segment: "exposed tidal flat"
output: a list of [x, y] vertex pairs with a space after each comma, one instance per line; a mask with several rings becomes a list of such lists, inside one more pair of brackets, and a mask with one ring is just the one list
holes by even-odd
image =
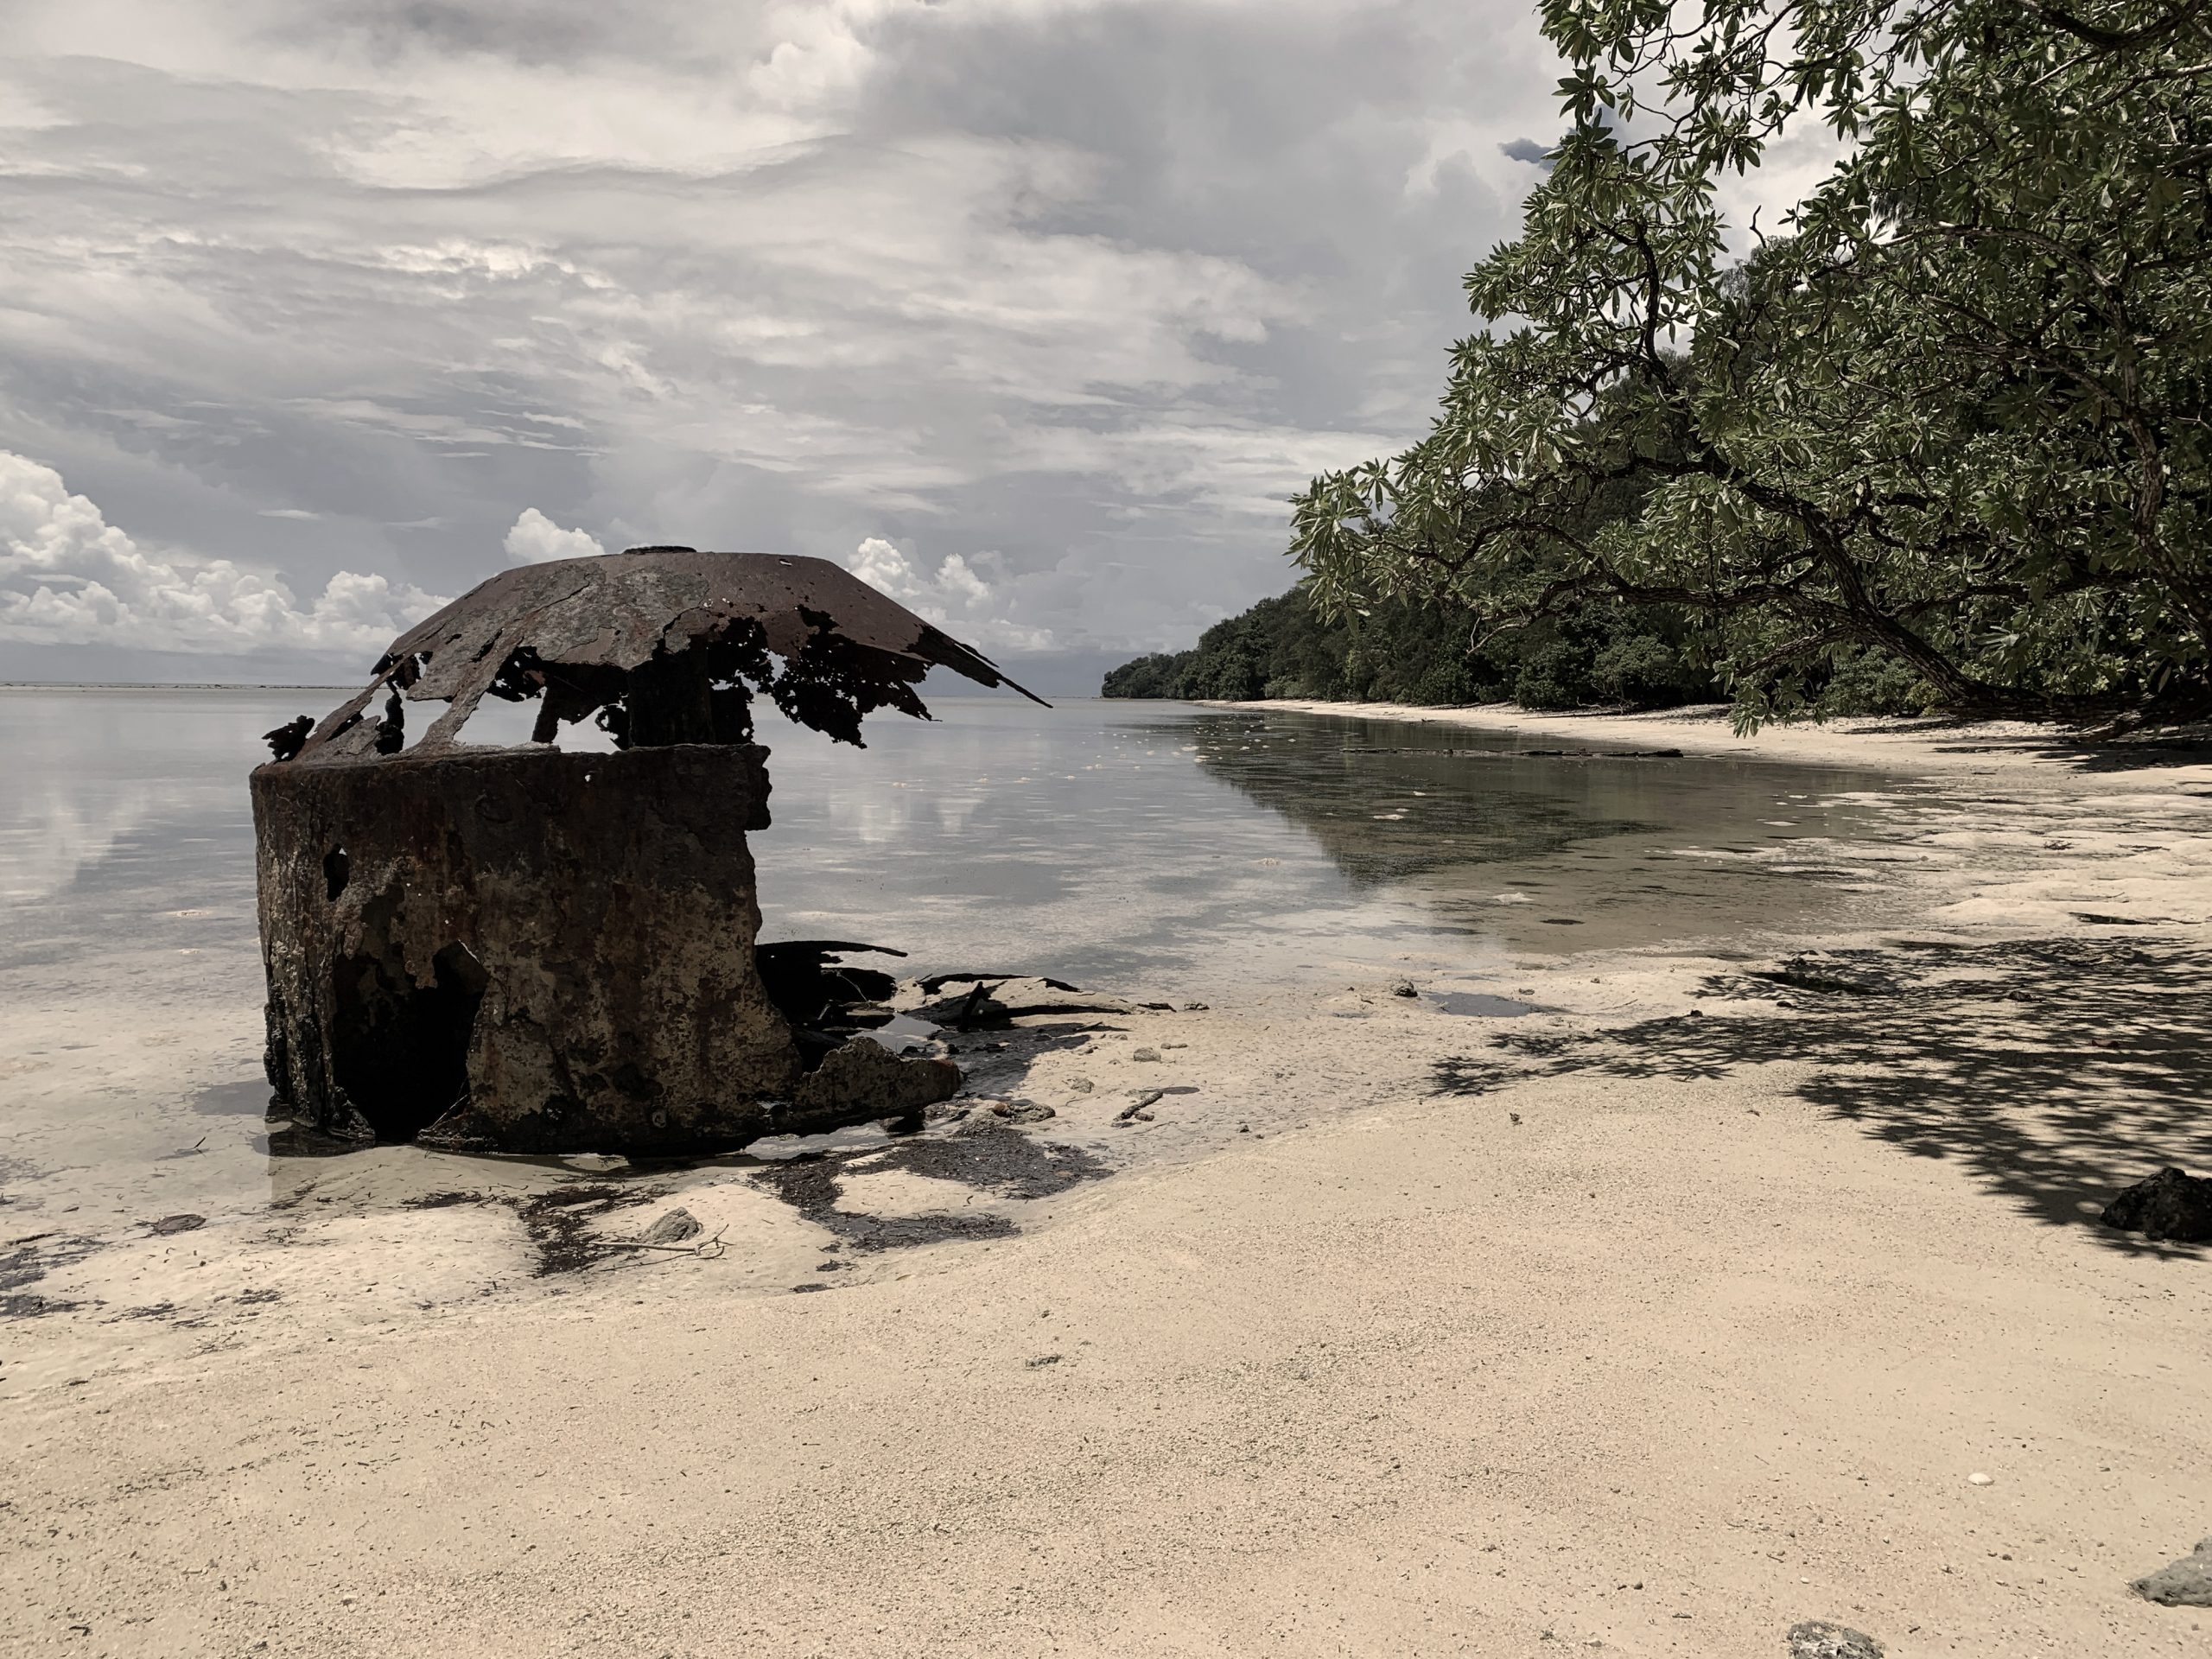
[[[2101, 1229], [2102, 1202], [2164, 1164], [2209, 1171], [2212, 766], [2188, 747], [2075, 745], [2029, 729], [1852, 723], [1736, 741], [1712, 717], [1561, 719], [1469, 711], [1075, 703], [1048, 712], [948, 697], [933, 725], [877, 721], [865, 753], [772, 732], [775, 827], [754, 838], [768, 937], [855, 938], [910, 951], [900, 969], [1039, 972], [1172, 1008], [963, 1035], [967, 1116], [682, 1165], [456, 1157], [405, 1147], [302, 1158], [262, 1116], [260, 988], [244, 778], [261, 731], [322, 700], [282, 692], [0, 691], [0, 1395], [10, 1426], [0, 1522], [0, 1646], [31, 1653], [1524, 1653], [1776, 1654], [1791, 1622], [1829, 1617], [1880, 1635], [1893, 1653], [2202, 1653], [2212, 1615], [2141, 1603], [2125, 1585], [2212, 1530], [2208, 1253]], [[720, 1244], [692, 1254], [607, 1250], [680, 1205]]]

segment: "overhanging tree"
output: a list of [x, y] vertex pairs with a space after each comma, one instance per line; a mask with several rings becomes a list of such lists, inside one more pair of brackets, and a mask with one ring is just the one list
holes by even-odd
[[[1398, 596], [1471, 604], [1487, 628], [1517, 626], [1593, 598], [1681, 608], [1750, 721], [1805, 704], [1839, 662], [1872, 650], [1910, 665], [1930, 702], [1967, 709], [2080, 709], [2202, 697], [2212, 652], [2212, 571], [2202, 545], [2208, 486], [2203, 394], [2212, 346], [2212, 32], [2201, 5], [2112, 4], [2085, 14], [1985, 0], [1966, 4], [1721, 0], [1692, 10], [1648, 0], [1549, 0], [1544, 29], [1573, 67], [1561, 89], [1571, 126], [1526, 208], [1522, 233], [1470, 274], [1469, 297], [1489, 328], [1457, 346], [1440, 416], [1424, 441], [1397, 458], [1317, 479], [1296, 504], [1294, 550], [1322, 606], [1344, 610]], [[1842, 158], [1774, 238], [1746, 226], [1749, 257], [1734, 258], [1716, 198], [1788, 128], [1820, 122], [1838, 139]]]

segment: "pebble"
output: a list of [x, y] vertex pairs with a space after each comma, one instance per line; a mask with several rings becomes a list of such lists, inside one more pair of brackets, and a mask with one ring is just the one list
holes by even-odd
[[1970, 1474], [1968, 1478], [1968, 1484], [1979, 1487], [1985, 1487], [1993, 1484], [1993, 1478], [1985, 1472], [1976, 1471]]
[[1793, 1625], [1788, 1632], [1788, 1653], [1790, 1659], [1883, 1659], [1885, 1650], [1882, 1643], [1861, 1631], [1823, 1620], [1808, 1620]]
[[1161, 1057], [1158, 1051], [1150, 1047], [1141, 1047], [1134, 1052], [1130, 1057], [1133, 1061], [1147, 1062], [1159, 1062]]
[[658, 1217], [637, 1241], [643, 1243], [668, 1246], [677, 1245], [697, 1236], [703, 1230], [701, 1222], [688, 1210], [679, 1207], [668, 1211]]

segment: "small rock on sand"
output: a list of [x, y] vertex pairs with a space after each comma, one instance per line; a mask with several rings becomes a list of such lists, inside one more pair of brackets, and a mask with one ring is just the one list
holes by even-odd
[[1823, 1620], [1808, 1620], [1792, 1626], [1788, 1634], [1788, 1659], [1881, 1659], [1885, 1652], [1884, 1646], [1870, 1636], [1853, 1629]]
[[679, 1207], [664, 1212], [640, 1236], [638, 1242], [649, 1244], [664, 1245], [679, 1244], [698, 1235], [702, 1230], [702, 1224], [688, 1210]]
[[2120, 1192], [2106, 1207], [2101, 1217], [2104, 1224], [2117, 1230], [2141, 1232], [2147, 1239], [2189, 1243], [2212, 1243], [2212, 1178], [2192, 1177], [2177, 1167], [2168, 1167]]
[[150, 1231], [156, 1236], [169, 1236], [197, 1230], [205, 1224], [205, 1217], [198, 1214], [181, 1213], [164, 1217], [149, 1224]]
[[2153, 1603], [2171, 1606], [2212, 1607], [2212, 1536], [2199, 1541], [2192, 1554], [2132, 1582], [2130, 1587], [2136, 1594]]
[[1150, 1047], [1140, 1047], [1134, 1052], [1130, 1057], [1133, 1061], [1146, 1062], [1159, 1062], [1161, 1057], [1158, 1051]]

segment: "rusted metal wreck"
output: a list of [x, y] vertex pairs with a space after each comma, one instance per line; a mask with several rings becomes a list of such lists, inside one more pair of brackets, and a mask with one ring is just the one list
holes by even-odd
[[[769, 825], [767, 750], [753, 741], [753, 700], [763, 694], [794, 721], [857, 745], [862, 717], [881, 708], [928, 718], [915, 687], [931, 665], [1020, 691], [990, 663], [835, 565], [817, 559], [646, 548], [517, 568], [493, 578], [395, 640], [362, 693], [311, 727], [307, 716], [269, 735], [276, 759], [252, 772], [261, 931], [268, 986], [266, 1065], [279, 1109], [339, 1138], [517, 1152], [705, 1150], [914, 1111], [958, 1088], [950, 1060], [903, 1058], [861, 1033], [888, 1017], [889, 976], [842, 965], [835, 942], [758, 945], [760, 915], [747, 835]], [[489, 747], [464, 741], [468, 720], [486, 697], [538, 704], [531, 743]], [[588, 718], [613, 741], [611, 752], [553, 747], [560, 729]], [[411, 745], [406, 721], [423, 703], [445, 705]]]

